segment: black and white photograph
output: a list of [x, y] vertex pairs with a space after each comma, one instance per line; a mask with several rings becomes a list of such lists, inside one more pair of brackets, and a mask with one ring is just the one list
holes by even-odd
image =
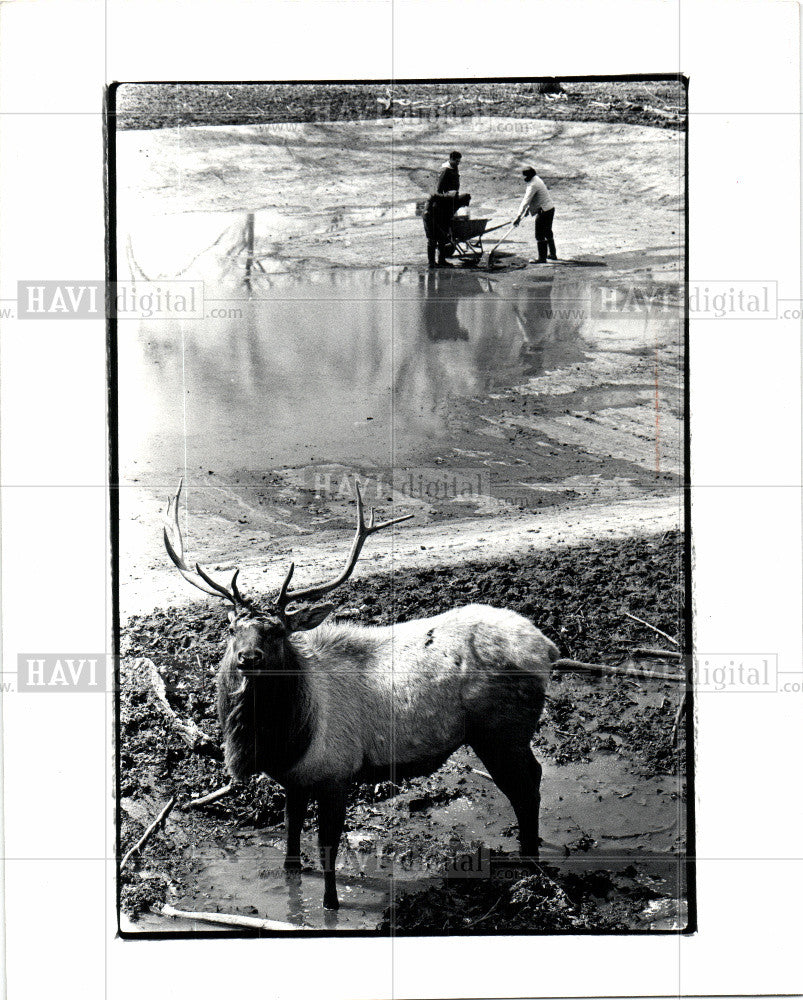
[[800, 4], [787, 0], [136, 0], [8, 0], [0, 13], [0, 999], [176, 1000], [723, 1000], [801, 996], [803, 675], [803, 342]]
[[685, 80], [673, 78], [263, 84], [119, 83], [110, 95], [116, 311], [112, 342], [119, 491], [117, 538], [120, 642], [118, 784], [120, 929], [127, 934], [193, 932], [418, 935], [675, 932], [693, 928], [694, 888], [687, 863], [691, 825], [685, 517]]

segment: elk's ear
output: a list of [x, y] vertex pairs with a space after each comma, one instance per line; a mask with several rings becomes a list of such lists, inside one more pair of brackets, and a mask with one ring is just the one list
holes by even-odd
[[303, 606], [298, 610], [291, 613], [286, 613], [284, 617], [286, 624], [290, 632], [304, 631], [313, 629], [320, 625], [335, 609], [336, 605], [328, 603], [305, 607]]

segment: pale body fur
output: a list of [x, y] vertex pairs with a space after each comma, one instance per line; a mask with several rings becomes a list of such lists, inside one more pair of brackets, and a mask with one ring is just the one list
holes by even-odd
[[429, 618], [383, 627], [323, 624], [315, 630], [293, 636], [291, 641], [311, 682], [308, 689], [316, 729], [309, 749], [287, 775], [289, 780], [305, 786], [328, 780], [347, 780], [366, 768], [428, 764], [434, 769], [467, 740], [467, 734], [478, 729], [529, 741], [538, 722], [552, 661], [560, 654], [554, 644], [526, 619], [513, 612], [482, 605], [469, 605]]

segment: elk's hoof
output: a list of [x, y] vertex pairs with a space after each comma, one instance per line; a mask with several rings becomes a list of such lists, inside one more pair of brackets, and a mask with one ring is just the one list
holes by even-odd
[[336, 893], [332, 894], [325, 893], [323, 901], [323, 908], [330, 910], [335, 910], [339, 909], [339, 901]]
[[541, 839], [539, 838], [535, 843], [531, 842], [522, 843], [520, 849], [520, 853], [523, 858], [532, 859], [538, 862], [540, 851], [540, 847]]

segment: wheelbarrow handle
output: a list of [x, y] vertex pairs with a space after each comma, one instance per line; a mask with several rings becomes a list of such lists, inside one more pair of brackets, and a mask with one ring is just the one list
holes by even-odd
[[496, 226], [485, 229], [483, 235], [487, 234], [511, 225], [514, 220], [510, 220], [500, 224]]

